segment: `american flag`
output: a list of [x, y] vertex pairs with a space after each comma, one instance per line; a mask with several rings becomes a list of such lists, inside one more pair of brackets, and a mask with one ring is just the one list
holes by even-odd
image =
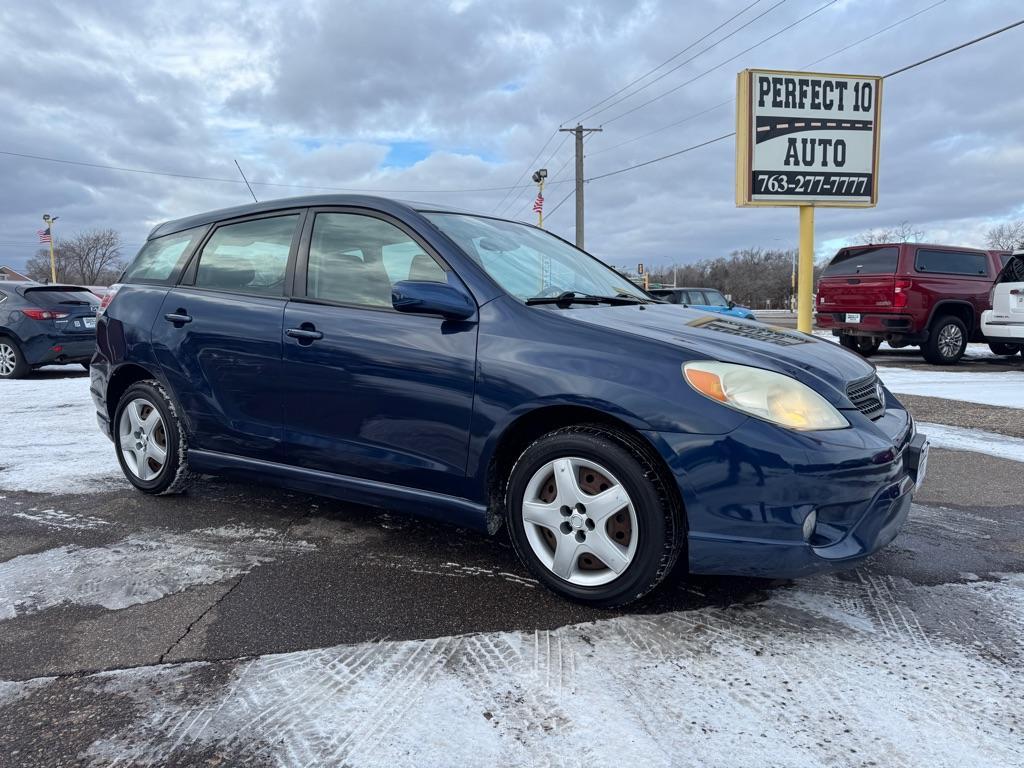
[[533, 211], [539, 214], [542, 213], [544, 200], [542, 194], [538, 193], [538, 194], [533, 206]]
[[40, 243], [51, 243], [51, 233], [49, 228], [45, 228], [37, 231]]

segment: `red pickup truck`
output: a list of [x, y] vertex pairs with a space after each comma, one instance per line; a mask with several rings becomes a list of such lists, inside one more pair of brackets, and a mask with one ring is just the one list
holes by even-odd
[[866, 356], [875, 352], [883, 340], [894, 347], [919, 345], [926, 360], [934, 364], [954, 364], [962, 356], [969, 341], [982, 341], [980, 318], [983, 311], [990, 308], [990, 293], [994, 280], [1010, 254], [1003, 252], [914, 243], [895, 243], [848, 247], [839, 250], [824, 271], [818, 285], [816, 311], [817, 328], [832, 330], [843, 345]]

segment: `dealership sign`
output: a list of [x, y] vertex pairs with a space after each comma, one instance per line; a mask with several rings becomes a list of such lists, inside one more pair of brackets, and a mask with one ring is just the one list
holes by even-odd
[[878, 77], [744, 69], [738, 76], [737, 135], [737, 206], [807, 205], [853, 207], [874, 206], [877, 201], [877, 181], [882, 80]]

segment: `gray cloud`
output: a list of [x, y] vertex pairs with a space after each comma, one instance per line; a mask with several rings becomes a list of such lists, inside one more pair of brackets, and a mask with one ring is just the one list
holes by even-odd
[[[13, 4], [0, 8], [0, 150], [232, 179], [236, 157], [253, 180], [282, 184], [404, 190], [512, 185], [558, 125], [676, 52], [747, 4], [741, 0], [683, 4], [659, 0], [641, 3], [458, 2], [181, 2], [164, 7], [119, 0], [95, 5], [77, 2]], [[1024, 98], [1016, 87], [1021, 29], [886, 82], [880, 204], [873, 210], [819, 212], [817, 241], [823, 250], [861, 231], [907, 219], [936, 239], [979, 245], [986, 225], [1022, 212], [1018, 181], [1024, 169]], [[746, 210], [733, 206], [733, 145], [729, 141], [587, 185], [587, 248], [616, 264], [688, 261], [751, 245], [788, 248], [796, 238], [796, 212], [788, 209]], [[600, 150], [707, 109], [732, 95], [735, 73], [745, 67], [801, 67], [929, 4], [933, 0], [842, 0], [786, 33], [649, 106], [616, 121], [616, 114], [707, 70], [817, 7], [824, 0], [790, 0], [643, 93], [594, 117], [606, 130], [588, 142], [587, 175], [601, 174], [715, 137], [734, 127], [731, 105], [614, 150]], [[241, 184], [175, 179], [0, 156], [0, 242], [26, 246], [0, 245], [0, 263], [21, 264], [31, 252], [42, 212], [60, 213], [60, 232], [112, 225], [134, 244], [159, 220], [246, 201], [248, 193]], [[1020, 5], [1012, 0], [949, 1], [908, 23], [816, 66], [826, 71], [883, 73], [1016, 19]], [[504, 192], [449, 194], [403, 191], [399, 195], [488, 211], [499, 205]], [[541, 156], [553, 173], [570, 159], [571, 143], [558, 135]], [[549, 218], [550, 228], [572, 237], [572, 200]], [[506, 214], [528, 218], [532, 190], [511, 194]], [[555, 183], [547, 191], [549, 211], [571, 188]], [[288, 196], [288, 189], [257, 185], [258, 195]], [[766, 0], [742, 19], [771, 6]], [[555, 181], [569, 179], [570, 162]]]

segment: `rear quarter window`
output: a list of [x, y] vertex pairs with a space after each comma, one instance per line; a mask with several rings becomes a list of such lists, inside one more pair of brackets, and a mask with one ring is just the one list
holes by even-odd
[[839, 251], [821, 275], [825, 277], [866, 274], [894, 274], [897, 268], [899, 251], [897, 247], [863, 248], [846, 249]]
[[986, 254], [969, 252], [926, 249], [918, 249], [915, 259], [915, 271], [923, 273], [929, 273], [950, 274], [972, 276], [988, 276], [988, 260]]
[[185, 262], [195, 245], [207, 228], [199, 227], [150, 240], [146, 243], [122, 276], [120, 282], [167, 284], [176, 283]]

